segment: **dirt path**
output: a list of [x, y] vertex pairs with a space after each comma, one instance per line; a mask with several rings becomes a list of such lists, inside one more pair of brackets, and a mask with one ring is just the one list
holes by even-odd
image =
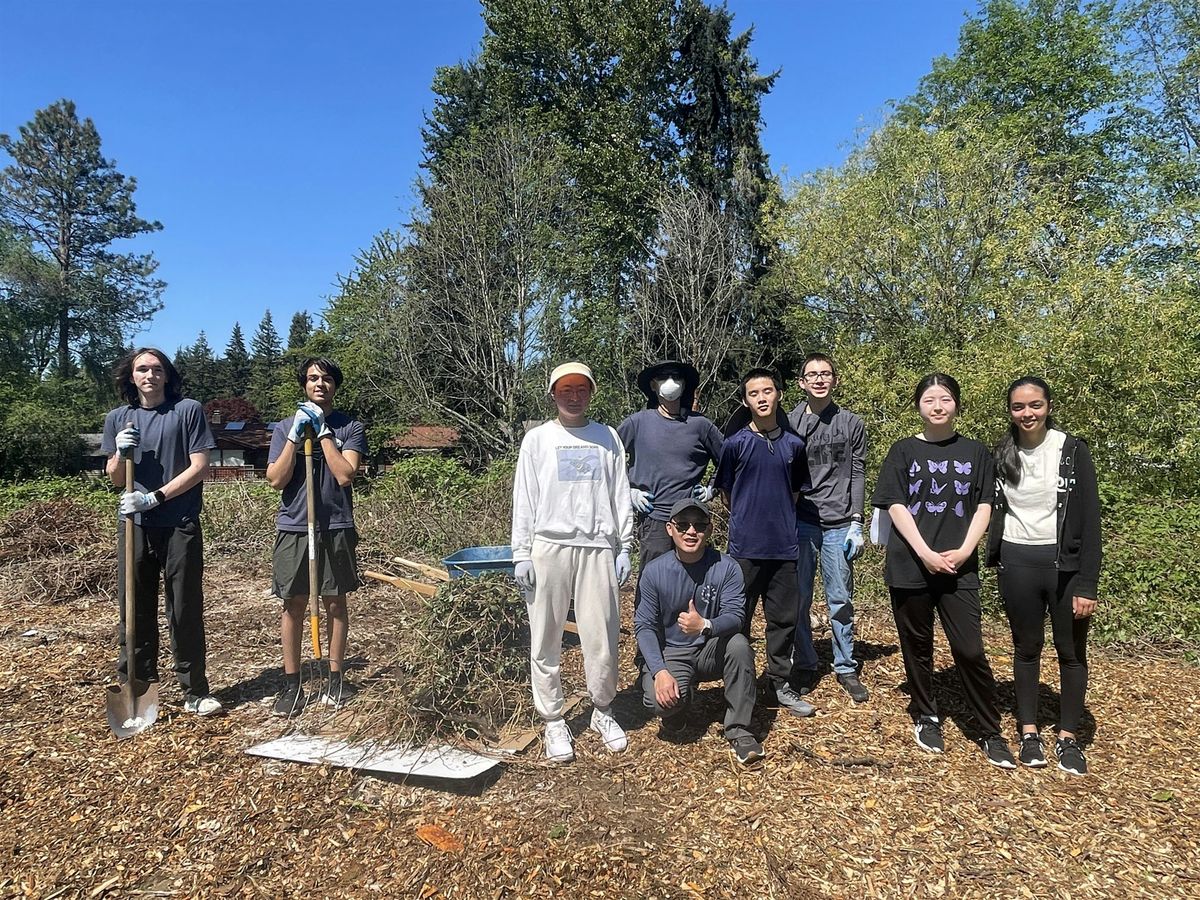
[[[1077, 779], [1053, 770], [993, 770], [959, 730], [963, 702], [944, 644], [939, 644], [939, 691], [951, 720], [943, 758], [919, 753], [911, 738], [899, 653], [887, 615], [866, 613], [860, 631], [872, 701], [856, 708], [827, 677], [814, 696], [820, 715], [807, 721], [760, 711], [769, 758], [751, 771], [734, 766], [719, 732], [720, 693], [706, 693], [701, 720], [678, 745], [661, 741], [632, 689], [623, 690], [616, 713], [630, 728], [630, 751], [617, 757], [601, 751], [582, 714], [575, 723], [578, 760], [564, 768], [539, 763], [540, 746], [463, 794], [320, 767], [294, 766], [245, 756], [243, 749], [284, 730], [268, 711], [279, 682], [276, 605], [262, 596], [266, 581], [210, 561], [207, 583], [211, 681], [232, 711], [222, 719], [203, 721], [180, 714], [178, 688], [164, 682], [160, 723], [134, 741], [117, 743], [105, 728], [103, 695], [112, 666], [114, 606], [106, 599], [37, 606], [9, 594], [0, 621], [0, 896], [69, 897], [197, 895], [387, 897], [619, 896], [624, 897], [1200, 897], [1199, 670], [1170, 659], [1093, 654], [1088, 713], [1091, 775]], [[352, 642], [367, 670], [384, 659], [405, 601], [392, 589], [373, 585], [356, 596]], [[997, 631], [988, 644], [1006, 706], [1012, 703], [1010, 647]], [[463, 842], [462, 851], [441, 852], [417, 838], [418, 827], [439, 824]], [[623, 686], [632, 682], [632, 639], [623, 637]], [[1047, 729], [1058, 698], [1045, 688]]]

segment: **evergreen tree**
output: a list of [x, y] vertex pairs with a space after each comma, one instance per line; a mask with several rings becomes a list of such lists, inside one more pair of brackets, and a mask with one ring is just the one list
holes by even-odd
[[[41, 345], [31, 354], [35, 360], [51, 357], [53, 370], [65, 377], [75, 372], [77, 362], [86, 371], [105, 372], [124, 348], [128, 338], [161, 308], [159, 297], [165, 284], [152, 277], [158, 265], [151, 254], [114, 253], [111, 243], [162, 229], [160, 223], [137, 217], [133, 197], [137, 181], [118, 172], [113, 161], [102, 156], [100, 137], [91, 119], [78, 119], [74, 103], [64, 99], [36, 112], [33, 120], [20, 128], [19, 139], [0, 134], [0, 146], [14, 161], [0, 172], [0, 220], [50, 272], [36, 281], [36, 303], [52, 317], [53, 329], [35, 328], [27, 337]], [[21, 293], [29, 286], [5, 277], [6, 291]]]
[[244, 397], [250, 384], [251, 361], [245, 345], [243, 334], [240, 328], [240, 323], [235, 322], [225, 353], [220, 364], [219, 395], [223, 397]]
[[273, 410], [273, 396], [275, 385], [279, 379], [283, 356], [280, 338], [274, 326], [271, 311], [267, 309], [251, 342], [250, 377], [250, 386], [247, 397], [263, 415], [270, 416]]
[[204, 331], [201, 330], [194, 345], [177, 353], [175, 360], [175, 364], [184, 382], [184, 394], [204, 404], [220, 395], [220, 375], [218, 362], [215, 358]]
[[305, 311], [298, 311], [293, 315], [290, 325], [287, 346], [288, 351], [297, 350], [304, 347], [312, 335], [313, 327], [311, 316]]

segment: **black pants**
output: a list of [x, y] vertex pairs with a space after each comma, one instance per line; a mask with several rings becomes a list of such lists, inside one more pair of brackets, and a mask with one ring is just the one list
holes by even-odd
[[1040, 676], [1040, 659], [1044, 644], [1044, 622], [1048, 612], [1059, 663], [1061, 691], [1059, 730], [1077, 734], [1083, 709], [1088, 677], [1086, 641], [1091, 618], [1075, 619], [1073, 608], [1073, 599], [1078, 572], [1059, 572], [1055, 565], [1056, 547], [1018, 545], [1006, 541], [1002, 543], [999, 585], [1012, 632], [1014, 645], [1014, 682], [1018, 726], [1036, 725]]
[[648, 701], [653, 704], [658, 715], [668, 721], [685, 714], [693, 702], [697, 683], [704, 681], [723, 679], [725, 705], [724, 732], [727, 739], [750, 735], [749, 727], [756, 698], [755, 671], [753, 652], [745, 635], [739, 633], [731, 636], [709, 639], [699, 647], [664, 647], [663, 654], [667, 670], [677, 680], [680, 702], [673, 708], [662, 708], [657, 703], [653, 675], [647, 671], [643, 676], [643, 690]]
[[[666, 522], [650, 518], [649, 516], [638, 515], [637, 522], [637, 527], [639, 546], [639, 572], [644, 570], [648, 563], [661, 556], [673, 550], [673, 543], [666, 530]], [[640, 590], [640, 573], [638, 583], [635, 589], [635, 611], [640, 604], [641, 595]]]
[[935, 610], [940, 619], [971, 710], [986, 737], [1000, 732], [1000, 720], [995, 701], [995, 681], [984, 650], [981, 627], [981, 610], [978, 588], [954, 588], [952, 580], [945, 590], [932, 586], [924, 590], [890, 589], [892, 606], [912, 701], [910, 708], [915, 717], [939, 715], [933, 693], [933, 627]]
[[751, 621], [758, 602], [761, 597], [766, 628], [767, 674], [776, 686], [793, 681], [792, 650], [796, 625], [798, 583], [795, 558], [787, 560], [736, 559], [744, 576], [746, 601], [746, 619], [744, 633], [749, 636]]
[[[164, 586], [166, 610], [177, 679], [185, 696], [205, 696], [210, 692], [206, 674], [206, 646], [203, 618], [203, 541], [199, 522], [190, 522], [178, 527], [134, 527], [135, 610], [136, 614], [136, 678], [148, 681], [157, 681], [159, 644], [157, 603], [160, 575]], [[123, 520], [119, 525], [118, 552], [120, 560], [118, 582], [120, 619], [118, 672], [123, 676], [128, 672], [125, 642], [125, 582], [124, 561], [125, 528]]]

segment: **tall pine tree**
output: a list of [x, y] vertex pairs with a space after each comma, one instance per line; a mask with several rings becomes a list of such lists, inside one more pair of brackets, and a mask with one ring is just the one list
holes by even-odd
[[283, 356], [280, 338], [274, 326], [270, 309], [265, 312], [251, 343], [250, 376], [250, 387], [246, 395], [264, 417], [270, 417], [274, 412], [273, 392], [280, 376], [280, 372]]
[[219, 394], [223, 397], [241, 397], [245, 395], [249, 386], [251, 370], [251, 362], [239, 323], [235, 322], [220, 367]]

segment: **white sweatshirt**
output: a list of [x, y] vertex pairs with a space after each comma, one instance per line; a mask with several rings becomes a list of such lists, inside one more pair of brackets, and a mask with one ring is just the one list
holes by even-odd
[[560, 545], [629, 551], [632, 542], [633, 518], [623, 444], [613, 428], [591, 421], [581, 428], [565, 428], [556, 418], [529, 431], [521, 443], [513, 489], [512, 544], [514, 561], [529, 560], [534, 539]]

